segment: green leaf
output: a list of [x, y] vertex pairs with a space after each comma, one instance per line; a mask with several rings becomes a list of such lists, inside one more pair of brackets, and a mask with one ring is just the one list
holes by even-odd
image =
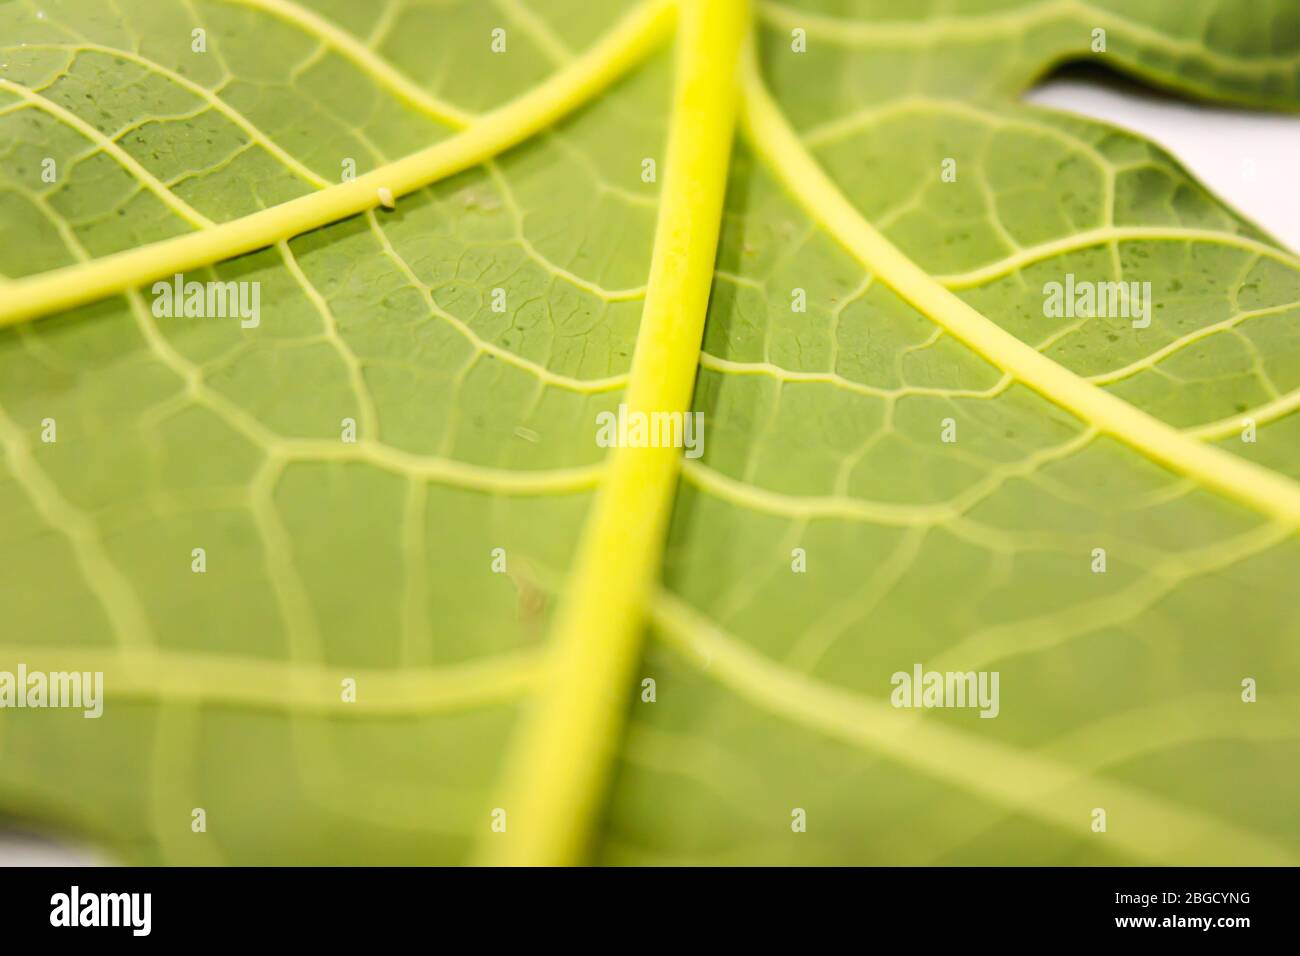
[[[1044, 0], [693, 2], [231, 0], [0, 2], [0, 217], [8, 240], [0, 253], [0, 701], [5, 671], [103, 671], [105, 711], [0, 707], [0, 812], [147, 863], [1292, 863], [1300, 859], [1300, 633], [1289, 592], [1300, 551], [1300, 261], [1138, 135], [1018, 101], [1057, 63], [1088, 59], [1188, 96], [1300, 110], [1300, 2], [1276, 0], [1247, 17], [1231, 0]], [[704, 456], [596, 444], [597, 414], [631, 407], [704, 413]], [[895, 674], [997, 671], [998, 710], [892, 707]], [[155, 281], [258, 283], [261, 320], [156, 315]], [[1045, 286], [1074, 281], [1150, 283], [1150, 319], [1045, 315]]]

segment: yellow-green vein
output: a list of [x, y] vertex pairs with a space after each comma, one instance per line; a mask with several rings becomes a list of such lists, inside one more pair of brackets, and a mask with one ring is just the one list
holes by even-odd
[[[552, 634], [547, 667], [508, 763], [502, 807], [509, 813], [508, 832], [489, 835], [483, 859], [504, 864], [567, 864], [582, 860], [601, 800], [628, 703], [628, 687], [641, 647], [646, 607], [657, 577], [667, 521], [681, 461], [680, 448], [617, 447], [610, 454], [608, 475], [597, 493]], [[696, 374], [726, 186], [737, 95], [736, 70], [739, 50], [748, 26], [746, 0], [703, 0], [683, 6], [677, 44], [677, 72], [665, 167], [666, 176], [642, 316], [625, 400], [632, 413], [688, 413]]]
[[688, 656], [714, 680], [768, 712], [786, 717], [809, 729], [877, 753], [994, 802], [1076, 833], [1086, 834], [1091, 807], [1103, 806], [1124, 825], [1111, 827], [1107, 838], [1115, 847], [1145, 862], [1170, 865], [1206, 862], [1294, 865], [1296, 860], [1272, 840], [1155, 796], [1146, 795], [1037, 753], [1019, 750], [970, 732], [961, 731], [826, 684], [781, 666], [735, 640], [673, 595], [663, 592], [658, 596], [653, 614], [659, 637]]
[[[429, 714], [463, 709], [522, 697], [539, 673], [540, 654], [530, 649], [438, 668], [412, 667], [395, 670], [332, 667], [312, 662], [246, 657], [203, 652], [129, 647], [112, 648], [0, 645], [0, 658], [24, 661], [31, 669], [102, 671], [114, 699], [200, 703], [263, 711], [357, 716]], [[354, 702], [343, 702], [341, 690], [344, 678], [356, 680], [357, 695]]]
[[742, 118], [750, 143], [814, 220], [877, 277], [925, 315], [984, 358], [1099, 431], [1112, 436], [1176, 472], [1188, 475], [1202, 484], [1295, 530], [1300, 530], [1300, 485], [1288, 478], [1212, 446], [1205, 445], [1072, 373], [989, 320], [909, 259], [862, 216], [809, 153], [766, 90], [751, 49], [745, 58]]
[[269, 14], [294, 27], [345, 58], [371, 77], [381, 86], [409, 105], [437, 120], [453, 127], [466, 127], [474, 119], [471, 115], [431, 95], [350, 34], [317, 13], [290, 0], [224, 0], [228, 3], [254, 8]]
[[584, 54], [541, 85], [482, 117], [453, 137], [345, 183], [338, 184], [242, 218], [155, 243], [7, 283], [0, 305], [0, 327], [91, 302], [158, 279], [250, 252], [383, 204], [382, 194], [398, 197], [474, 166], [528, 138], [587, 101], [649, 53], [667, 35], [676, 7], [668, 0], [647, 0]]

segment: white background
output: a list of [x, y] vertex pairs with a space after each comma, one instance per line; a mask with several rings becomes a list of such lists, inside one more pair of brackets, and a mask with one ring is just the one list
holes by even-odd
[[1300, 117], [1189, 103], [1117, 81], [1099, 81], [1091, 76], [1068, 75], [1047, 81], [1025, 98], [1031, 102], [1092, 117], [1138, 132], [1165, 148], [1217, 195], [1296, 252], [1300, 249]]

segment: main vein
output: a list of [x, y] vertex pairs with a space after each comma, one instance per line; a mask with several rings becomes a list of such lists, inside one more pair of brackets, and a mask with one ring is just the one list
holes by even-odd
[[529, 138], [593, 97], [647, 55], [667, 35], [675, 13], [672, 0], [646, 0], [583, 55], [537, 87], [480, 118], [459, 133], [439, 143], [358, 177], [250, 215], [194, 232], [8, 283], [0, 307], [0, 327], [92, 302], [153, 281], [262, 248], [381, 205], [381, 189], [396, 198], [474, 166]]
[[868, 269], [910, 304], [984, 358], [1077, 417], [1158, 462], [1294, 530], [1300, 530], [1300, 485], [1283, 475], [1196, 440], [1069, 371], [985, 317], [908, 258], [861, 215], [810, 154], [766, 90], [751, 51], [744, 59], [742, 121], [750, 142], [811, 216]]
[[[582, 859], [620, 737], [633, 670], [640, 656], [646, 607], [658, 575], [665, 531], [680, 467], [680, 449], [619, 447], [611, 451], [607, 477], [597, 493], [549, 646], [549, 660], [532, 707], [516, 741], [506, 778], [507, 833], [490, 835], [483, 855], [491, 862], [510, 864], [567, 864]], [[682, 6], [677, 45], [677, 73], [666, 160], [666, 174], [646, 294], [626, 398], [630, 413], [687, 413], [692, 396], [720, 226], [738, 93], [735, 67], [748, 23], [747, 0], [697, 0]]]

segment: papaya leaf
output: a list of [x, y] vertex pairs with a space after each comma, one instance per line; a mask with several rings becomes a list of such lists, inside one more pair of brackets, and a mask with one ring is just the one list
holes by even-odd
[[1087, 60], [1187, 97], [1300, 111], [1300, 1], [1064, 0], [445, 0], [7, 0], [0, 11], [0, 764], [0, 813], [142, 863], [1295, 864], [1300, 858], [1300, 634], [1289, 589], [1300, 558], [1300, 258], [1209, 192], [1164, 151], [1129, 131], [1021, 102], [1022, 93], [1061, 63]]

